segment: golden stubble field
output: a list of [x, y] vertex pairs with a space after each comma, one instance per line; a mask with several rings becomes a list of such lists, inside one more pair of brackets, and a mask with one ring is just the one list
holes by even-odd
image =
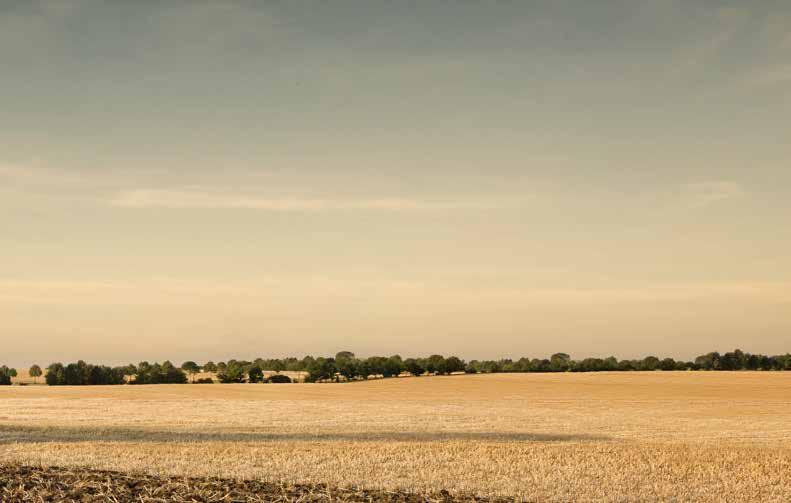
[[183, 385], [92, 387], [6, 387], [0, 390], [0, 463], [85, 467], [157, 474], [243, 478], [420, 491], [447, 489], [454, 493], [512, 497], [521, 500], [704, 501], [791, 501], [791, 373], [749, 372], [654, 372], [646, 373], [510, 374], [407, 378], [343, 384], [227, 385]]

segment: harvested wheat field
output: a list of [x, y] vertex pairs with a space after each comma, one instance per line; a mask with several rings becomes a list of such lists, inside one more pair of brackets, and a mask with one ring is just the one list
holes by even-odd
[[[18, 466], [104, 469], [155, 477], [218, 477], [231, 480], [337, 488], [349, 494], [447, 494], [462, 499], [477, 497], [548, 501], [791, 501], [791, 373], [757, 372], [633, 372], [629, 373], [500, 374], [394, 379], [342, 384], [116, 386], [112, 387], [8, 387], [0, 390], [0, 464], [6, 465], [6, 473], [18, 473]], [[67, 476], [57, 471], [40, 470], [42, 479]]]

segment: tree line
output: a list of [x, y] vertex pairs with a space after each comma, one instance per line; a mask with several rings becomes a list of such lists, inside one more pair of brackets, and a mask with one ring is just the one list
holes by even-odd
[[[280, 373], [284, 371], [303, 372], [307, 382], [347, 381], [394, 377], [405, 373], [412, 376], [487, 373], [638, 371], [696, 371], [753, 370], [778, 371], [791, 370], [791, 354], [771, 356], [747, 353], [738, 349], [725, 353], [711, 352], [688, 361], [648, 356], [642, 359], [619, 360], [614, 357], [575, 360], [565, 353], [556, 353], [545, 359], [531, 358], [465, 361], [455, 356], [432, 355], [424, 358], [402, 358], [398, 355], [359, 358], [349, 351], [341, 351], [333, 357], [316, 357], [269, 359], [258, 358], [252, 361], [232, 359], [226, 362], [207, 362], [202, 365], [190, 360], [177, 367], [169, 361], [158, 363], [143, 362], [115, 367], [90, 364], [81, 360], [71, 364], [53, 363], [46, 368], [45, 382], [50, 385], [91, 385], [212, 383], [212, 378], [194, 379], [201, 372], [212, 374], [222, 383], [292, 382], [289, 377]], [[0, 370], [0, 385], [11, 384], [11, 378], [17, 375], [17, 370], [2, 366]], [[35, 380], [44, 373], [38, 365], [33, 365], [28, 372]], [[266, 377], [265, 372], [275, 373]]]
[[64, 365], [60, 363], [54, 363], [48, 366], [45, 380], [48, 385], [105, 385], [136, 384], [182, 384], [187, 382], [187, 378], [183, 370], [174, 366], [171, 362], [155, 363], [142, 362], [137, 365], [131, 365], [112, 367], [90, 364], [81, 360], [77, 362]]

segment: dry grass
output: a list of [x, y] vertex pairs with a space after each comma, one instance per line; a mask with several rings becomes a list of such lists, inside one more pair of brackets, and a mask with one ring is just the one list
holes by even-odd
[[397, 379], [345, 384], [237, 385], [182, 385], [127, 387], [15, 387], [0, 389], [0, 462], [116, 470], [161, 475], [213, 476], [267, 481], [424, 492], [448, 489], [452, 494], [500, 496], [530, 500], [564, 500], [791, 501], [791, 373], [654, 373], [492, 375]]

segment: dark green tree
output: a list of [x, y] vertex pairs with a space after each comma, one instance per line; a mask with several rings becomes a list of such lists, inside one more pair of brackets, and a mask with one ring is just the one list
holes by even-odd
[[336, 353], [335, 360], [349, 359], [353, 359], [355, 358], [355, 354], [353, 352], [349, 351], [338, 351], [340, 352]]
[[550, 358], [550, 366], [552, 371], [559, 372], [564, 372], [570, 370], [571, 366], [571, 359], [569, 355], [565, 353], [554, 353]]
[[421, 376], [425, 371], [425, 369], [416, 358], [409, 358], [404, 361], [404, 366], [406, 371], [415, 376]]
[[308, 375], [306, 379], [309, 382], [315, 382], [328, 380], [335, 378], [335, 370], [334, 359], [319, 357], [312, 361], [307, 369]]
[[222, 369], [218, 370], [217, 378], [223, 383], [244, 383], [246, 371], [245, 367], [235, 360], [230, 360]]
[[254, 364], [248, 371], [248, 382], [253, 383], [257, 383], [261, 382], [264, 378], [263, 372], [261, 368]]
[[12, 385], [12, 378], [17, 376], [16, 370], [3, 365], [4, 366], [0, 366], [0, 385]]
[[42, 370], [40, 366], [36, 364], [33, 364], [29, 369], [29, 375], [34, 378], [34, 383], [38, 384], [37, 383], [37, 379], [43, 374]]
[[653, 356], [648, 356], [643, 359], [641, 365], [641, 369], [648, 371], [653, 371], [658, 369], [660, 365], [660, 361], [657, 357]]

